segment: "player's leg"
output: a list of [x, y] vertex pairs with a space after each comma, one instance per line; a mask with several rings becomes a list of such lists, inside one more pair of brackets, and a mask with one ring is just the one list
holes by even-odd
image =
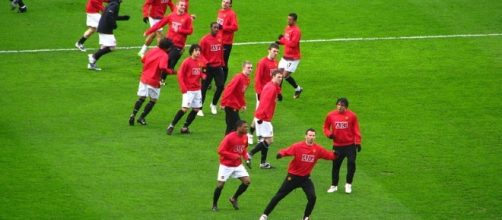
[[175, 67], [182, 54], [182, 52], [183, 48], [180, 48], [176, 46], [174, 46], [169, 52], [169, 56], [168, 67], [171, 69], [175, 69]]
[[87, 13], [86, 18], [86, 24], [88, 28], [84, 33], [82, 37], [75, 43], [75, 47], [76, 47], [81, 51], [86, 51], [86, 49], [84, 45], [85, 41], [89, 38], [96, 32], [99, 21], [101, 17], [101, 14], [97, 13]]
[[221, 193], [224, 187], [225, 183], [226, 182], [219, 181], [218, 180], [217, 185], [213, 193], [213, 201], [212, 210], [214, 211], [218, 211], [218, 201], [221, 195]]
[[316, 197], [315, 188], [313, 183], [310, 178], [306, 177], [304, 178], [306, 178], [303, 183], [302, 186], [302, 188], [307, 198], [307, 202], [308, 200], [304, 213], [304, 219], [310, 216], [314, 208], [316, 201]]
[[187, 92], [182, 95], [182, 104], [181, 108], [175, 115], [172, 121], [167, 128], [166, 132], [168, 136], [169, 135], [172, 135], [172, 133], [174, 129], [174, 127], [183, 116], [188, 110], [190, 107], [191, 100], [193, 99], [193, 94], [189, 92]]
[[351, 193], [352, 191], [352, 184], [353, 180], [356, 170], [356, 157], [357, 153], [355, 145], [349, 147], [347, 147], [347, 172], [346, 179], [345, 192], [347, 193]]
[[214, 191], [213, 196], [213, 201], [212, 210], [214, 211], [218, 211], [218, 206], [217, 206], [219, 198], [224, 187], [225, 183], [232, 174], [233, 173], [235, 168], [225, 166], [225, 165], [220, 164], [219, 166], [217, 178], [217, 185]]
[[216, 89], [214, 94], [213, 99], [210, 106], [212, 115], [217, 113], [217, 104], [219, 100], [224, 89], [225, 81], [224, 76], [224, 72], [222, 67], [217, 67], [219, 68], [216, 68], [214, 76]]
[[289, 173], [278, 191], [271, 200], [266, 207], [263, 213], [264, 215], [268, 216], [273, 210], [278, 203], [292, 191], [296, 188], [298, 187], [298, 181], [296, 176], [291, 175]]
[[27, 11], [27, 7], [23, 1], [24, 0], [17, 0], [17, 3], [19, 7], [18, 11], [19, 13], [23, 13]]
[[207, 67], [206, 74], [206, 79], [203, 81], [201, 90], [202, 98], [202, 104], [206, 102], [205, 101], [207, 93], [208, 88], [212, 81], [215, 76], [215, 71], [216, 69], [212, 67]]
[[181, 133], [184, 134], [190, 134], [189, 127], [191, 124], [195, 119], [197, 113], [200, 109], [202, 105], [202, 99], [201, 90], [196, 90], [198, 91], [189, 92], [192, 94], [192, 98], [190, 104], [190, 108], [191, 106], [192, 110], [188, 116], [184, 125], [181, 129]]
[[148, 46], [150, 46], [153, 41], [153, 40], [155, 37], [157, 32], [153, 32], [155, 33], [151, 33], [150, 35], [146, 36], [145, 41], [140, 50], [138, 53], [138, 56], [143, 57], [148, 48]]
[[238, 201], [239, 196], [243, 194], [247, 189], [251, 183], [248, 172], [246, 170], [243, 166], [242, 164], [235, 169], [233, 176], [238, 178], [242, 181], [238, 188], [234, 194], [230, 199], [229, 197], [229, 201], [236, 210], [239, 210]]
[[334, 149], [337, 155], [337, 157], [334, 161], [333, 159], [332, 170], [332, 186], [338, 187], [339, 177], [339, 173], [341, 165], [342, 164], [344, 159], [346, 156], [344, 149], [339, 147], [334, 148]]
[[223, 45], [224, 60], [225, 66], [223, 67], [224, 77], [224, 83], [225, 83], [228, 77], [228, 72], [229, 68], [228, 67], [228, 63], [230, 55], [232, 48], [232, 44], [228, 45]]
[[240, 120], [239, 111], [236, 109], [231, 108], [229, 107], [225, 107], [225, 112], [226, 128], [225, 135], [231, 132], [236, 130], [236, 122]]

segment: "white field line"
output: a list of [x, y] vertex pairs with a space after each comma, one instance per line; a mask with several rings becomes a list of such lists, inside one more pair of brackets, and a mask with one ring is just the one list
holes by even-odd
[[[456, 38], [466, 38], [487, 37], [491, 37], [502, 36], [502, 33], [494, 33], [490, 34], [467, 34], [445, 35], [434, 35], [412, 36], [384, 37], [374, 37], [344, 38], [322, 39], [305, 40], [301, 40], [302, 43], [332, 42], [362, 41], [374, 41], [397, 40], [414, 40], [433, 39]], [[19, 53], [37, 53], [48, 52], [69, 51], [73, 51], [78, 50], [75, 48], [63, 48], [59, 49], [44, 49], [22, 50], [0, 50], [0, 54]], [[251, 45], [268, 44], [272, 41], [260, 41], [258, 42], [245, 42], [235, 43], [232, 45]], [[138, 49], [142, 46], [131, 46], [127, 47], [117, 47], [117, 49], [122, 50]], [[98, 48], [88, 48], [87, 47], [88, 51], [96, 50]]]

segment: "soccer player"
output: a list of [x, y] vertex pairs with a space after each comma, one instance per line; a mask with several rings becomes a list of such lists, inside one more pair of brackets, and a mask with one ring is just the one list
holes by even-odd
[[283, 71], [279, 69], [272, 72], [272, 80], [266, 84], [262, 91], [260, 99], [260, 103], [255, 112], [254, 119], [256, 127], [256, 131], [258, 138], [259, 136], [258, 144], [251, 150], [250, 154], [251, 156], [261, 150], [261, 159], [260, 168], [267, 169], [273, 168], [272, 167], [269, 162], [266, 161], [268, 150], [273, 141], [273, 130], [272, 121], [275, 111], [278, 96], [281, 92], [280, 84], [281, 84], [283, 77]]
[[228, 76], [228, 63], [230, 55], [232, 49], [234, 34], [239, 28], [236, 14], [232, 8], [232, 0], [222, 0], [221, 7], [222, 7], [218, 12], [217, 18], [217, 22], [221, 31], [220, 32], [223, 42], [223, 47], [225, 66], [224, 64], [223, 70], [225, 75], [224, 79], [225, 83]]
[[[204, 36], [200, 41], [201, 50], [201, 54], [207, 61], [207, 78], [204, 80], [202, 90], [202, 101], [204, 105], [207, 90], [214, 77], [216, 88], [212, 101], [210, 105], [211, 113], [213, 114], [217, 114], [217, 104], [220, 97], [224, 89], [225, 81], [223, 68], [224, 64], [223, 53], [223, 48], [221, 35], [218, 35], [219, 30], [218, 27], [218, 23], [212, 22], [210, 25], [210, 33]], [[203, 116], [202, 111], [199, 111], [198, 115]]]
[[245, 93], [250, 83], [250, 76], [254, 67], [250, 61], [245, 61], [242, 66], [242, 72], [237, 74], [236, 74], [224, 90], [221, 105], [225, 108], [226, 126], [227, 124], [225, 135], [236, 129], [236, 122], [240, 120], [239, 111], [243, 111], [247, 109], [246, 108]]
[[11, 10], [13, 10], [17, 8], [18, 6], [18, 13], [23, 13], [27, 12], [27, 7], [23, 1], [24, 0], [10, 0], [11, 4]]
[[290, 13], [288, 16], [288, 24], [285, 29], [284, 34], [279, 35], [277, 43], [283, 45], [284, 45], [284, 53], [279, 63], [279, 68], [284, 69], [284, 78], [295, 90], [293, 98], [295, 99], [299, 98], [303, 90], [295, 81], [291, 74], [295, 72], [301, 58], [300, 47], [301, 32], [299, 27], [296, 25], [298, 17], [296, 13]]
[[186, 13], [186, 9], [187, 5], [186, 1], [180, 0], [176, 6], [176, 11], [171, 13], [163, 18], [157, 23], [147, 30], [144, 34], [144, 36], [148, 36], [167, 24], [169, 25], [167, 36], [174, 44], [174, 48], [170, 52], [169, 57], [169, 61], [168, 68], [174, 69], [183, 52], [183, 49], [185, 45], [187, 36], [192, 34], [193, 30], [192, 21], [192, 17]]
[[[143, 8], [142, 12], [143, 16], [143, 22], [152, 26], [159, 22], [164, 16], [166, 12], [168, 7], [169, 7], [172, 13], [175, 9], [175, 7], [171, 0], [145, 0], [145, 3], [143, 4]], [[158, 43], [163, 36], [162, 35], [163, 28], [159, 28], [156, 32], [151, 34], [146, 37], [144, 44], [138, 53], [139, 57], [143, 57], [148, 47], [156, 36]]]
[[[276, 59], [275, 59], [278, 53], [279, 49], [279, 45], [275, 43], [271, 43], [268, 48], [268, 55], [260, 60], [257, 65], [256, 72], [255, 81], [256, 103], [256, 107], [260, 106], [259, 105], [260, 95], [264, 87], [267, 83], [271, 81], [272, 77], [272, 72], [276, 70], [278, 66]], [[255, 129], [255, 125], [253, 122], [250, 126], [250, 131], [248, 135], [248, 143], [253, 145], [253, 134]]]
[[114, 35], [113, 30], [117, 28], [116, 20], [129, 20], [130, 17], [127, 15], [123, 16], [119, 16], [120, 4], [122, 0], [109, 0], [109, 4], [105, 9], [97, 27], [97, 31], [99, 34], [99, 39], [100, 49], [96, 53], [88, 55], [88, 69], [97, 71], [101, 70], [95, 63], [104, 55], [111, 52], [116, 46], [116, 40]]
[[333, 140], [333, 149], [338, 156], [336, 160], [333, 161], [332, 172], [332, 184], [326, 192], [331, 193], [338, 191], [339, 171], [345, 157], [348, 159], [347, 166], [347, 171], [345, 189], [346, 193], [352, 193], [352, 185], [353, 179], [356, 169], [356, 160], [357, 152], [361, 152], [361, 137], [358, 120], [356, 114], [348, 109], [349, 103], [348, 99], [344, 98], [339, 98], [336, 103], [336, 110], [329, 112], [325, 120], [323, 129], [326, 137]]
[[172, 46], [172, 42], [168, 39], [164, 38], [159, 41], [158, 47], [148, 51], [141, 61], [143, 62], [143, 69], [139, 85], [137, 94], [139, 98], [135, 103], [133, 111], [129, 118], [129, 123], [132, 127], [134, 125], [135, 117], [141, 107], [147, 96], [150, 97], [150, 101], [145, 107], [143, 112], [137, 120], [140, 125], [147, 125], [145, 118], [153, 108], [160, 95], [160, 86], [164, 84], [167, 74], [175, 74], [175, 72], [167, 67], [169, 50]]
[[319, 159], [332, 160], [336, 157], [334, 153], [327, 150], [315, 143], [316, 131], [310, 127], [305, 133], [305, 141], [299, 142], [280, 150], [277, 155], [277, 159], [288, 156], [293, 156], [293, 158], [289, 164], [287, 176], [279, 190], [271, 200], [259, 220], [267, 220], [268, 216], [279, 202], [291, 192], [295, 189], [301, 187], [307, 198], [307, 204], [304, 213], [303, 220], [308, 220], [314, 208], [316, 200], [316, 197], [314, 185], [310, 177], [311, 172]]
[[75, 47], [81, 51], [85, 53], [86, 49], [84, 45], [85, 41], [90, 37], [96, 32], [99, 21], [101, 17], [101, 13], [104, 9], [103, 2], [110, 2], [107, 0], [88, 0], [86, 6], [86, 12], [87, 16], [86, 20], [86, 24], [88, 28], [84, 33], [82, 37], [75, 43]]
[[217, 179], [217, 185], [213, 194], [213, 200], [212, 211], [218, 211], [218, 201], [226, 181], [231, 177], [240, 179], [241, 183], [234, 195], [228, 200], [236, 211], [239, 209], [238, 202], [238, 197], [245, 192], [250, 184], [250, 180], [248, 172], [242, 164], [242, 160], [246, 161], [246, 163], [250, 168], [250, 161], [247, 155], [247, 130], [248, 126], [246, 122], [239, 120], [236, 124], [237, 130], [226, 135], [218, 147], [218, 153], [220, 162]]
[[174, 127], [184, 114], [191, 108], [192, 110], [187, 117], [185, 124], [181, 129], [181, 134], [190, 134], [189, 126], [195, 118], [202, 105], [201, 84], [201, 80], [207, 76], [202, 72], [206, 65], [204, 59], [200, 57], [200, 46], [197, 44], [193, 44], [189, 49], [190, 56], [185, 59], [182, 63], [177, 74], [178, 78], [178, 81], [182, 95], [182, 107], [176, 114], [173, 120], [167, 128], [167, 135], [172, 135]]

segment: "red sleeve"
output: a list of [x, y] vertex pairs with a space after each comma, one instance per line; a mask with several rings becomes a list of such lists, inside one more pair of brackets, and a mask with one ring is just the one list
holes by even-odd
[[290, 156], [294, 155], [294, 153], [295, 145], [294, 145], [290, 146], [290, 147], [279, 150], [278, 154], [279, 152], [279, 154], [284, 157], [285, 156]]
[[188, 70], [187, 69], [188, 60], [185, 60], [182, 64], [179, 70], [179, 72], [177, 76], [180, 89], [183, 94], [187, 92], [188, 91], [187, 87], [184, 82], [185, 75]]
[[230, 136], [226, 136], [222, 141], [218, 149], [218, 154], [226, 158], [233, 160], [238, 159], [240, 158], [240, 154], [233, 152], [227, 148], [229, 148], [229, 146], [228, 142]]
[[328, 115], [326, 117], [323, 128], [324, 135], [329, 138], [333, 132], [332, 133], [331, 126], [331, 115], [329, 112]]
[[[167, 3], [168, 7], [170, 8], [171, 12], [175, 11], [176, 7], [175, 9], [175, 6], [171, 0], [169, 0]], [[187, 4], [187, 10], [188, 8], [188, 2]]]
[[361, 144], [361, 136], [359, 126], [358, 119], [356, 115], [354, 115], [353, 128], [354, 129], [353, 132], [355, 140], [354, 139], [355, 144]]
[[151, 5], [153, 0], [146, 0], [143, 6], [143, 17], [148, 17], [149, 11]]
[[325, 159], [328, 160], [334, 160], [336, 156], [335, 155], [333, 151], [329, 151], [324, 148], [320, 146], [319, 147], [319, 158]]
[[162, 27], [169, 23], [170, 23], [170, 16], [167, 16], [163, 17], [160, 21], [150, 28], [145, 32], [145, 35], [151, 35], [149, 34], [153, 33]]
[[264, 65], [261, 59], [260, 61], [257, 65], [257, 69], [255, 79], [255, 91], [261, 93], [265, 84], [269, 82], [264, 82], [264, 74], [266, 74], [268, 73], [265, 73], [266, 67], [265, 63]]
[[225, 32], [234, 32], [238, 30], [238, 25], [237, 18], [235, 14], [236, 13], [232, 13], [232, 16], [228, 17], [230, 18], [226, 18], [230, 21], [224, 23], [222, 29]]

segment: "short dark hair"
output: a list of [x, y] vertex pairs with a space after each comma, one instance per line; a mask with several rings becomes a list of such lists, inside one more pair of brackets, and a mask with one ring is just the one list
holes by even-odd
[[274, 76], [280, 73], [281, 74], [283, 74], [284, 69], [282, 68], [278, 68], [280, 69], [276, 69], [272, 72], [272, 76]]
[[269, 45], [268, 50], [273, 49], [271, 48], [279, 49], [279, 44], [278, 44], [274, 42]]
[[244, 120], [238, 120], [236, 123], [236, 128], [238, 128], [242, 126], [242, 125], [248, 123]]
[[159, 41], [158, 46], [158, 47], [165, 50], [170, 48], [174, 45], [173, 44], [171, 40], [166, 38], [163, 38]]
[[192, 44], [189, 49], [189, 55], [192, 55], [193, 51], [197, 49], [200, 50], [200, 46], [197, 44]]
[[305, 132], [305, 134], [308, 134], [309, 130], [310, 131], [315, 133], [316, 132], [314, 128], [308, 128]]
[[218, 23], [213, 21], [213, 22], [210, 23], [210, 29], [212, 29], [212, 27], [214, 24], [218, 24]]
[[290, 12], [288, 16], [291, 17], [296, 21], [298, 17], [299, 16], [295, 13], [293, 11], [291, 14]]
[[349, 102], [347, 98], [343, 97], [339, 98], [338, 98], [336, 102], [336, 104], [341, 104], [345, 106], [346, 107], [350, 106], [349, 105]]

